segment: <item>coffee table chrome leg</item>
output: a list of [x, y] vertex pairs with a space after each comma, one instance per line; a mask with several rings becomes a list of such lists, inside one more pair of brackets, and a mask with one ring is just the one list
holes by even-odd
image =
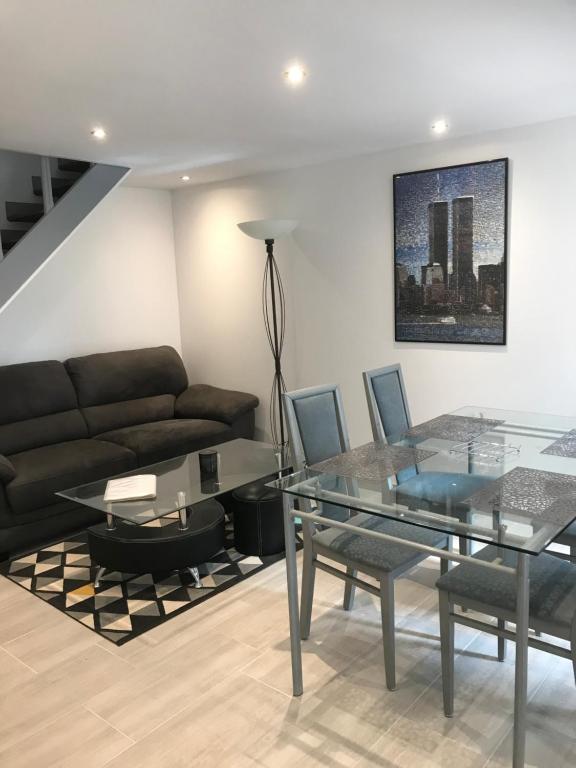
[[186, 503], [186, 496], [184, 492], [178, 492], [177, 497], [178, 501], [179, 525], [180, 530], [187, 530], [188, 526], [187, 512]]
[[107, 530], [111, 531], [116, 529], [115, 519], [112, 513], [111, 512], [107, 512], [106, 517], [106, 524]]
[[189, 567], [188, 569], [194, 580], [195, 584], [195, 588], [199, 589], [203, 587], [198, 568], [194, 567]]
[[100, 582], [106, 571], [106, 568], [102, 567], [99, 567], [94, 581], [94, 586], [96, 589], [100, 587]]

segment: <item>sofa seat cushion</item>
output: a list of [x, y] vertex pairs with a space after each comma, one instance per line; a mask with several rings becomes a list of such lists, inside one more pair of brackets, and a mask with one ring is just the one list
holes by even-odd
[[101, 479], [133, 469], [138, 465], [133, 452], [122, 446], [112, 443], [90, 439], [81, 439], [37, 448], [10, 456], [10, 460], [15, 468], [16, 476], [6, 487], [6, 492], [12, 511], [16, 514], [29, 512], [37, 508], [54, 504], [62, 500], [55, 493], [72, 487]]
[[137, 455], [139, 466], [145, 466], [191, 452], [232, 439], [233, 433], [228, 425], [216, 421], [193, 419], [177, 419], [132, 426], [101, 434], [95, 440], [105, 440], [128, 448]]

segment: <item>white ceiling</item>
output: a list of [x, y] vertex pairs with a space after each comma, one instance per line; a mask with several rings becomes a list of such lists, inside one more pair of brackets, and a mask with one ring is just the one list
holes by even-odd
[[[0, 0], [0, 147], [130, 165], [133, 169], [132, 183], [166, 187], [180, 186], [179, 176], [187, 172], [196, 183], [431, 140], [429, 124], [439, 116], [449, 119], [451, 137], [576, 115], [576, 0]], [[310, 72], [302, 89], [289, 89], [281, 76], [287, 64], [300, 60]], [[91, 126], [103, 124], [110, 134], [105, 143], [97, 144], [89, 135]]]

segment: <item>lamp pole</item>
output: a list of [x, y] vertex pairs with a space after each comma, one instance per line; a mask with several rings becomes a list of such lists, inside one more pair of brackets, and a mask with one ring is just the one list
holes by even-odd
[[252, 238], [264, 241], [266, 248], [266, 263], [264, 272], [262, 292], [262, 305], [265, 329], [274, 360], [274, 373], [271, 392], [269, 413], [271, 434], [274, 445], [284, 451], [287, 444], [284, 420], [283, 393], [287, 390], [282, 372], [281, 361], [285, 332], [285, 298], [280, 273], [274, 255], [274, 244], [277, 239], [290, 235], [298, 224], [297, 220], [287, 219], [269, 219], [242, 222], [237, 225], [242, 232]]
[[283, 394], [286, 390], [281, 368], [281, 357], [284, 339], [285, 321], [285, 310], [284, 293], [279, 271], [273, 253], [274, 239], [268, 237], [265, 241], [267, 256], [263, 285], [263, 312], [266, 331], [274, 359], [274, 375], [272, 387], [270, 406], [270, 418], [272, 437], [275, 444], [281, 447], [285, 446], [285, 433], [283, 409]]

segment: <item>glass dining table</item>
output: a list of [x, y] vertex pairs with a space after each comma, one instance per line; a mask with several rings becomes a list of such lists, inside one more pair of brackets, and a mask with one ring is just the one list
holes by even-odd
[[[296, 549], [296, 518], [386, 542], [397, 542], [459, 564], [469, 562], [506, 574], [513, 573], [516, 579], [515, 666], [513, 768], [525, 766], [530, 561], [541, 554], [576, 518], [576, 418], [468, 406], [412, 428], [400, 435], [388, 436], [386, 443], [370, 443], [310, 467], [306, 467], [272, 483], [283, 492], [293, 693], [296, 697], [303, 693]], [[502, 559], [480, 560], [460, 552], [444, 550], [395, 538], [374, 530], [323, 516], [323, 505], [337, 506], [359, 513], [400, 521], [409, 526], [419, 526], [483, 544], [491, 544], [516, 552], [516, 567], [505, 565]], [[408, 498], [399, 491], [403, 478], [441, 472], [483, 478], [486, 483], [473, 483], [476, 489], [453, 510], [449, 495], [439, 500], [437, 491], [421, 481], [419, 498]]]

